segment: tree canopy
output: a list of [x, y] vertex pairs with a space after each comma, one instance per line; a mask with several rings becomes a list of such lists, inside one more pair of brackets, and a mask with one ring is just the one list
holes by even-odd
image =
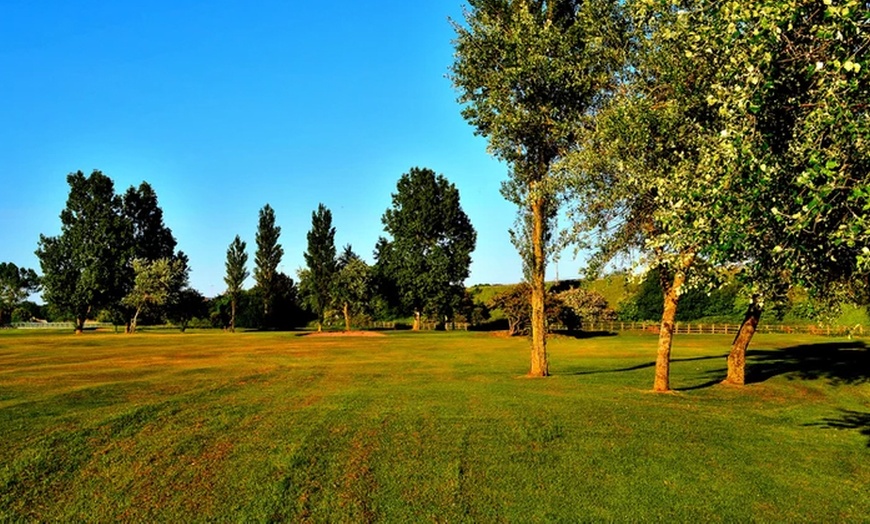
[[271, 313], [272, 303], [275, 299], [277, 272], [284, 252], [282, 247], [278, 242], [280, 236], [281, 228], [275, 224], [275, 216], [274, 211], [268, 203], [260, 211], [256, 239], [257, 249], [255, 253], [255, 265], [253, 275], [262, 295], [263, 301], [263, 320], [266, 325], [271, 325]]
[[243, 288], [244, 282], [250, 274], [247, 268], [248, 256], [246, 252], [246, 244], [237, 234], [233, 241], [230, 245], [227, 251], [225, 266], [226, 272], [224, 279], [231, 302], [230, 330], [235, 332], [236, 309], [238, 298]]
[[412, 168], [409, 172], [402, 175], [397, 184], [397, 191], [392, 196], [392, 205], [383, 215], [384, 230], [392, 238], [380, 240], [379, 263], [385, 264], [396, 285], [403, 308], [415, 315], [415, 328], [419, 329], [420, 318], [424, 314], [434, 315], [439, 321], [453, 314], [452, 307], [464, 291], [463, 282], [468, 277], [472, 253], [476, 243], [476, 232], [461, 206], [459, 191], [444, 177], [427, 168]]
[[9, 320], [15, 308], [19, 305], [31, 294], [39, 290], [40, 286], [40, 281], [34, 270], [27, 268], [20, 267], [10, 262], [2, 262], [0, 266], [0, 327]]
[[92, 312], [118, 303], [125, 294], [130, 256], [133, 252], [131, 222], [124, 216], [122, 199], [115, 194], [112, 180], [95, 169], [88, 177], [80, 171], [67, 176], [70, 191], [65, 207], [61, 213], [61, 235], [53, 237], [41, 235], [36, 253], [40, 261], [45, 300], [60, 311], [75, 318], [75, 331], [81, 333], [87, 316]]
[[326, 310], [331, 303], [335, 276], [337, 271], [336, 251], [334, 239], [335, 229], [332, 225], [332, 213], [326, 206], [321, 203], [316, 211], [312, 213], [312, 226], [307, 235], [307, 249], [303, 256], [308, 268], [300, 272], [300, 285], [305, 301], [317, 316], [318, 324], [318, 331], [322, 330]]
[[617, 2], [598, 0], [529, 1], [525, 0], [471, 0], [463, 25], [456, 22], [455, 61], [452, 67], [452, 79], [458, 91], [464, 118], [489, 140], [488, 151], [509, 164], [509, 178], [503, 187], [502, 194], [520, 208], [518, 221], [522, 231], [515, 235], [528, 270], [532, 319], [531, 376], [549, 375], [546, 349], [545, 272], [549, 252], [547, 243], [558, 208], [559, 192], [552, 173], [553, 163], [576, 147], [577, 127], [602, 99], [613, 81], [615, 69], [622, 65], [622, 21]]

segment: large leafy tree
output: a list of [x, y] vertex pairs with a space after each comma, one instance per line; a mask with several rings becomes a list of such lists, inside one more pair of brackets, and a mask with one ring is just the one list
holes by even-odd
[[255, 253], [255, 265], [253, 275], [263, 299], [263, 320], [266, 325], [271, 325], [272, 308], [276, 293], [278, 268], [283, 256], [283, 248], [278, 242], [281, 230], [275, 223], [275, 216], [274, 211], [268, 203], [260, 210], [256, 239], [257, 249]]
[[503, 187], [503, 195], [519, 207], [522, 231], [518, 235], [530, 286], [532, 347], [530, 376], [549, 375], [546, 347], [545, 272], [549, 254], [548, 243], [558, 207], [559, 196], [552, 171], [555, 162], [576, 147], [577, 127], [605, 96], [613, 81], [615, 68], [621, 65], [623, 23], [619, 11], [619, 2], [602, 0], [471, 0], [464, 25], [456, 24], [456, 59], [452, 69], [452, 79], [460, 94], [459, 100], [464, 106], [462, 113], [479, 134], [488, 137], [490, 153], [509, 164], [510, 177]]
[[330, 210], [321, 203], [316, 211], [312, 213], [312, 226], [307, 235], [307, 249], [303, 256], [308, 268], [300, 271], [300, 285], [305, 301], [317, 317], [318, 331], [322, 331], [325, 313], [331, 302], [335, 277], [337, 272], [336, 250], [334, 241], [335, 229], [332, 225], [332, 215]]
[[53, 307], [74, 319], [76, 333], [82, 332], [85, 321], [92, 312], [117, 304], [127, 291], [128, 263], [133, 252], [131, 222], [124, 214], [122, 199], [115, 194], [112, 180], [95, 169], [88, 177], [80, 171], [67, 175], [70, 191], [66, 206], [60, 216], [62, 224], [60, 236], [51, 237], [40, 235], [37, 252], [43, 275], [44, 298]]
[[347, 244], [338, 259], [333, 298], [336, 307], [341, 310], [344, 318], [346, 331], [351, 331], [351, 316], [363, 313], [367, 308], [371, 298], [371, 268], [353, 251], [351, 246]]
[[[741, 385], [745, 380], [745, 354], [766, 303], [783, 295], [790, 286], [798, 284], [823, 303], [836, 304], [863, 288], [870, 268], [870, 229], [866, 213], [870, 206], [870, 121], [867, 102], [870, 97], [870, 62], [867, 58], [870, 47], [870, 10], [865, 2], [851, 1], [829, 2], [764, 0], [747, 4], [735, 3], [692, 25], [685, 34], [690, 41], [714, 37], [728, 52], [715, 55], [721, 71], [728, 70], [709, 97], [709, 104], [724, 116], [721, 150], [724, 161], [733, 167], [729, 183], [744, 188], [744, 194], [725, 205], [718, 237], [714, 237], [710, 252], [715, 261], [737, 263], [751, 296], [743, 325], [729, 353], [727, 383]], [[700, 44], [694, 53], [708, 52]]]
[[459, 192], [453, 184], [430, 169], [413, 168], [397, 182], [397, 191], [392, 196], [392, 207], [387, 210], [382, 219], [385, 231], [392, 237], [380, 247], [385, 262], [396, 283], [402, 303], [406, 310], [414, 314], [414, 328], [419, 330], [421, 317], [425, 312], [441, 319], [452, 314], [451, 308], [464, 293], [463, 282], [468, 277], [471, 257], [476, 241], [476, 232], [461, 206]]
[[129, 332], [135, 333], [139, 316], [146, 307], [162, 307], [177, 301], [180, 290], [187, 285], [188, 273], [185, 260], [177, 258], [162, 258], [152, 261], [137, 258], [132, 261], [133, 270], [135, 275], [134, 286], [130, 293], [122, 299], [122, 303], [134, 310]]
[[17, 266], [13, 263], [8, 263], [4, 262], [0, 264], [0, 325], [4, 324], [15, 309], [31, 294], [39, 290], [40, 286], [38, 277], [34, 270]]
[[225, 264], [226, 273], [224, 280], [227, 286], [227, 293], [230, 299], [231, 306], [230, 319], [230, 331], [235, 332], [236, 314], [238, 301], [242, 291], [245, 279], [250, 275], [247, 266], [248, 256], [246, 252], [246, 244], [237, 234], [233, 241], [230, 245], [227, 251], [227, 256]]
[[[128, 261], [125, 288], [126, 295], [133, 293], [137, 278], [132, 260], [138, 259], [141, 265], [164, 259], [169, 259], [182, 265], [184, 273], [189, 273], [188, 259], [183, 252], [175, 252], [177, 243], [170, 228], [165, 225], [163, 218], [163, 211], [159, 204], [157, 196], [151, 185], [144, 181], [137, 187], [130, 186], [122, 197], [124, 215], [131, 223], [132, 258]], [[121, 314], [129, 332], [133, 329], [133, 317], [143, 312], [126, 301], [122, 301], [110, 308]], [[153, 303], [150, 308], [156, 314], [158, 305]], [[181, 288], [171, 290], [172, 294], [177, 294]], [[183, 285], [182, 281], [173, 281], [177, 284]]]

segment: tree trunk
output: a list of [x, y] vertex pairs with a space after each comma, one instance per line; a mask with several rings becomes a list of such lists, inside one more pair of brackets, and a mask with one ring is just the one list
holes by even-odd
[[349, 305], [346, 301], [343, 305], [343, 312], [345, 323], [345, 331], [350, 331], [351, 329], [350, 316], [349, 309]]
[[138, 308], [137, 308], [132, 319], [130, 324], [128, 333], [135, 333], [137, 325], [138, 315], [140, 314], [141, 308], [142, 307]]
[[727, 377], [722, 383], [741, 386], [745, 385], [745, 373], [746, 351], [756, 331], [763, 308], [763, 304], [758, 295], [753, 295], [744, 317], [744, 319], [732, 344], [727, 360]]
[[412, 330], [415, 331], [420, 331], [421, 329], [421, 315], [420, 311], [415, 310], [414, 315], [414, 320]]
[[544, 377], [549, 375], [546, 345], [545, 284], [545, 272], [546, 262], [545, 258], [546, 216], [545, 201], [544, 197], [536, 197], [533, 201], [531, 206], [533, 227], [532, 232], [532, 256], [530, 272], [531, 282], [531, 335], [532, 339], [530, 376], [537, 377]]
[[669, 381], [670, 357], [674, 332], [676, 315], [680, 289], [685, 281], [685, 273], [681, 271], [676, 271], [671, 282], [666, 273], [662, 273], [662, 281], [664, 304], [658, 343], [658, 347], [655, 371], [654, 392], [666, 392], [670, 391]]
[[75, 334], [79, 335], [83, 333], [84, 325], [86, 319], [82, 316], [77, 316], [75, 320], [75, 324], [74, 331], [75, 329]]
[[236, 301], [234, 297], [232, 300], [231, 298], [231, 314], [230, 331], [234, 333], [235, 332], [235, 328], [236, 306]]

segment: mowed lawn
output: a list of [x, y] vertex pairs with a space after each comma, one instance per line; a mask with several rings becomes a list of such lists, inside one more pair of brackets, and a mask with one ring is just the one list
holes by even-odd
[[672, 368], [673, 394], [651, 394], [656, 340], [654, 334], [550, 339], [552, 378], [527, 379], [528, 341], [480, 333], [397, 333], [376, 337], [312, 337], [293, 333], [73, 334], [0, 331], [0, 521], [35, 520], [90, 521], [540, 522], [557, 521], [803, 522], [870, 521], [870, 362], [864, 342], [808, 336], [770, 335], [755, 339], [748, 369], [753, 383], [742, 389], [721, 386], [730, 336], [678, 335]]

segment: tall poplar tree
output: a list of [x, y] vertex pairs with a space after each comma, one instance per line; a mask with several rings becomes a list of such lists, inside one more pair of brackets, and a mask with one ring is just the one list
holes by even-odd
[[490, 152], [510, 166], [509, 178], [503, 187], [502, 194], [520, 208], [520, 223], [528, 228], [516, 238], [525, 239], [520, 251], [528, 267], [528, 277], [531, 287], [532, 343], [530, 376], [547, 376], [549, 372], [546, 348], [545, 273], [549, 252], [547, 244], [558, 208], [558, 193], [552, 172], [553, 164], [576, 146], [577, 124], [587, 117], [611, 85], [615, 68], [621, 66], [622, 25], [618, 2], [602, 0], [470, 0], [464, 26], [456, 23], [455, 58], [451, 78], [460, 93], [459, 102], [464, 105], [462, 113], [479, 135], [488, 137]]
[[231, 303], [231, 310], [230, 331], [235, 332], [236, 306], [245, 280], [249, 275], [247, 267], [248, 256], [246, 252], [246, 243], [237, 235], [227, 250], [227, 257], [225, 265], [226, 269], [226, 273], [224, 280], [227, 286], [227, 292], [230, 297]]
[[262, 294], [264, 321], [265, 325], [271, 325], [272, 304], [275, 299], [275, 294], [277, 270], [283, 255], [283, 249], [278, 242], [281, 228], [275, 225], [275, 213], [268, 203], [259, 211], [259, 221], [255, 239], [257, 246], [255, 254], [255, 266], [253, 276]]
[[337, 270], [336, 250], [334, 241], [335, 229], [332, 225], [332, 215], [330, 210], [321, 203], [316, 211], [312, 213], [312, 226], [307, 235], [307, 249], [303, 256], [308, 268], [300, 272], [300, 288], [308, 305], [317, 316], [318, 331], [322, 331], [326, 311], [332, 300], [332, 292]]

